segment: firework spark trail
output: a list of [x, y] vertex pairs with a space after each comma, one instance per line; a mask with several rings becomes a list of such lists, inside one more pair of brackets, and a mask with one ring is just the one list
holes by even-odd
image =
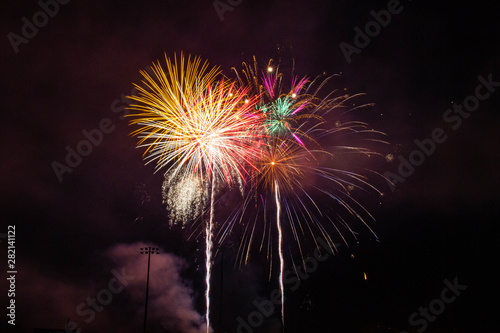
[[275, 180], [275, 189], [276, 211], [276, 221], [278, 230], [279, 242], [278, 247], [279, 247], [278, 251], [280, 259], [280, 267], [279, 282], [281, 294], [281, 305], [282, 319], [283, 331], [284, 329], [284, 320], [285, 322], [284, 313], [284, 285], [283, 280], [284, 264], [283, 251], [282, 247], [283, 243], [282, 227], [280, 222], [281, 208], [279, 193], [279, 187], [277, 181]]
[[205, 295], [206, 305], [206, 321], [207, 333], [209, 333], [210, 329], [210, 289], [212, 252], [213, 242], [213, 228], [214, 206], [214, 201], [215, 181], [212, 176], [211, 196], [210, 201], [210, 215], [209, 220], [206, 227], [206, 273], [206, 291]]

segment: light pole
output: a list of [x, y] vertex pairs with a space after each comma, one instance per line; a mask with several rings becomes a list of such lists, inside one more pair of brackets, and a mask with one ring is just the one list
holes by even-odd
[[147, 254], [148, 256], [147, 277], [146, 289], [145, 308], [144, 320], [143, 329], [143, 333], [147, 332], [146, 331], [147, 308], [148, 300], [149, 279], [150, 262], [150, 258], [151, 254], [159, 254], [159, 248], [147, 247], [143, 248], [140, 248], [140, 254]]

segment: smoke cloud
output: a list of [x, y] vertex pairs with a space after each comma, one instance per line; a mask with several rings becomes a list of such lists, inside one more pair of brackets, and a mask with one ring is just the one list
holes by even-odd
[[[144, 318], [144, 309], [148, 256], [138, 253], [141, 247], [159, 247], [152, 243], [142, 243], [118, 244], [107, 250], [99, 267], [92, 271], [84, 273], [78, 281], [72, 280], [46, 272], [41, 272], [28, 263], [24, 264], [18, 274], [16, 298], [17, 311], [16, 329], [20, 332], [32, 332], [34, 328], [64, 329], [69, 322], [77, 333], [89, 333], [109, 331], [128, 333], [141, 331]], [[156, 332], [181, 333], [206, 333], [204, 318], [194, 308], [194, 293], [190, 283], [182, 278], [182, 272], [189, 266], [185, 260], [170, 253], [163, 253], [151, 255], [150, 266], [147, 327]]]
[[[206, 332], [202, 324], [202, 316], [194, 309], [193, 290], [182, 278], [180, 273], [187, 267], [186, 261], [172, 254], [166, 253], [161, 253], [157, 255], [151, 255], [148, 309], [148, 321], [153, 325], [160, 325], [168, 332], [191, 333], [199, 333]], [[115, 262], [118, 267], [124, 267], [127, 272], [135, 272], [136, 278], [131, 281], [127, 289], [131, 302], [135, 304], [140, 304], [144, 302], [144, 290], [146, 282], [147, 255], [138, 255], [138, 248], [149, 246], [156, 247], [152, 244], [137, 243], [129, 245], [118, 245], [108, 251], [109, 258]], [[143, 309], [137, 309], [137, 315], [143, 315]]]

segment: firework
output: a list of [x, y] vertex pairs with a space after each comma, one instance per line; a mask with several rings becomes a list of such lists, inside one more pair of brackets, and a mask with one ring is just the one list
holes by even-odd
[[156, 170], [165, 169], [164, 198], [171, 210], [173, 224], [180, 219], [185, 223], [189, 216], [188, 207], [195, 207], [195, 216], [204, 206], [207, 184], [210, 183], [210, 216], [206, 226], [206, 317], [207, 333], [209, 328], [211, 258], [213, 240], [214, 195], [218, 180], [231, 184], [245, 177], [249, 169], [256, 168], [252, 163], [254, 156], [258, 154], [262, 123], [262, 118], [255, 111], [254, 105], [258, 97], [245, 98], [249, 89], [235, 87], [235, 83], [229, 83], [222, 79], [214, 81], [219, 73], [217, 68], [208, 69], [206, 61], [202, 66], [199, 57], [185, 59], [181, 53], [179, 61], [175, 57], [173, 62], [166, 58], [167, 71], [165, 72], [159, 63], [152, 65], [153, 76], [142, 71], [144, 78], [143, 87], [136, 85], [138, 95], [128, 97], [135, 102], [130, 107], [134, 112], [130, 116], [135, 118], [130, 123], [141, 127], [131, 134], [139, 138], [139, 147], [145, 148], [144, 156], [147, 163], [156, 162]]
[[[247, 262], [257, 231], [262, 231], [261, 251], [267, 238], [267, 254], [271, 266], [272, 234], [277, 233], [279, 262], [279, 283], [282, 297], [281, 312], [283, 327], [285, 315], [283, 274], [285, 265], [284, 248], [287, 233], [292, 235], [303, 258], [303, 243], [308, 236], [315, 240], [317, 234], [321, 235], [334, 251], [335, 246], [329, 232], [334, 229], [346, 243], [343, 228], [356, 237], [342, 211], [358, 219], [375, 235], [363, 218], [373, 216], [350, 194], [358, 189], [379, 192], [366, 175], [371, 170], [359, 168], [348, 156], [369, 157], [379, 155], [366, 142], [382, 143], [381, 133], [373, 130], [365, 123], [354, 121], [343, 121], [342, 115], [360, 107], [346, 107], [355, 96], [331, 92], [320, 98], [320, 91], [332, 77], [310, 79], [292, 74], [288, 83], [271, 60], [265, 70], [259, 70], [256, 60], [252, 66], [244, 64], [241, 74], [235, 70], [239, 85], [218, 77], [220, 73], [217, 67], [211, 68], [197, 57], [185, 59], [181, 53], [180, 59], [166, 60], [167, 72], [157, 63], [152, 66], [153, 75], [143, 72], [143, 87], [137, 86], [138, 95], [128, 97], [134, 101], [130, 108], [135, 111], [131, 124], [140, 126], [133, 134], [139, 138], [138, 146], [144, 148], [144, 157], [147, 163], [156, 163], [155, 170], [165, 169], [164, 200], [170, 212], [171, 223], [185, 222], [204, 216], [205, 206], [209, 200], [209, 217], [205, 226], [207, 333], [210, 326], [210, 286], [212, 254], [214, 237], [214, 215], [215, 195], [223, 186], [236, 184], [242, 187], [243, 203], [228, 219], [219, 233], [221, 243], [237, 225], [243, 225], [244, 231], [238, 257], [239, 263]], [[321, 207], [325, 197], [335, 204], [333, 212], [324, 211]]]
[[[351, 140], [356, 137], [372, 141], [384, 142], [378, 138], [382, 133], [372, 130], [365, 123], [353, 121], [342, 122], [338, 119], [333, 122], [334, 126], [329, 125], [334, 111], [345, 110], [348, 103], [354, 96], [342, 95], [333, 97], [334, 91], [319, 99], [319, 92], [332, 77], [309, 79], [305, 77], [300, 78], [292, 74], [292, 78], [287, 86], [283, 75], [270, 60], [266, 70], [259, 71], [255, 57], [253, 66], [244, 63], [242, 72], [235, 71], [241, 85], [249, 88], [248, 99], [255, 94], [260, 96], [255, 108], [265, 117], [263, 143], [257, 164], [258, 170], [252, 174], [252, 180], [246, 188], [246, 194], [242, 208], [237, 210], [227, 222], [225, 230], [221, 232], [221, 242], [225, 239], [237, 223], [243, 221], [244, 227], [244, 234], [238, 257], [241, 263], [247, 262], [252, 244], [258, 238], [254, 236], [258, 230], [262, 230], [262, 240], [259, 247], [261, 251], [267, 236], [268, 256], [270, 260], [273, 224], [268, 222], [273, 211], [275, 212], [275, 227], [278, 239], [279, 271], [279, 281], [282, 302], [281, 307], [283, 326], [284, 324], [284, 289], [283, 285], [284, 257], [283, 253], [285, 226], [289, 226], [288, 233], [292, 234], [302, 256], [302, 242], [308, 234], [315, 240], [316, 233], [322, 235], [333, 250], [335, 246], [329, 231], [332, 227], [346, 241], [339, 227], [344, 227], [355, 235], [344, 218], [336, 212], [337, 219], [332, 218], [321, 209], [318, 199], [329, 198], [342, 210], [362, 221], [371, 230], [357, 211], [360, 210], [372, 217], [350, 194], [354, 189], [370, 189], [381, 194], [375, 187], [370, 184], [367, 177], [353, 168], [343, 167], [340, 158], [348, 153], [367, 157], [379, 154], [362, 145], [342, 144], [339, 138], [349, 136]], [[346, 109], [350, 111], [356, 108]]]
[[256, 155], [255, 139], [259, 132], [254, 129], [260, 126], [261, 119], [254, 111], [255, 97], [250, 100], [243, 100], [248, 90], [238, 89], [223, 80], [213, 83], [217, 71], [213, 69], [206, 73], [206, 63], [200, 67], [199, 57], [185, 63], [182, 56], [179, 64], [167, 60], [168, 76], [158, 63], [153, 65], [154, 78], [143, 71], [145, 89], [136, 85], [139, 95], [128, 97], [136, 102], [129, 107], [138, 113], [129, 115], [135, 118], [130, 123], [141, 127], [132, 133], [140, 139], [138, 146], [146, 148], [144, 154], [147, 163], [156, 162], [156, 171], [163, 168], [174, 177], [180, 172], [187, 174], [194, 173], [206, 176], [210, 179], [213, 175], [223, 178], [226, 182], [231, 183], [235, 174], [241, 177], [247, 172], [247, 165], [251, 165], [252, 155]]

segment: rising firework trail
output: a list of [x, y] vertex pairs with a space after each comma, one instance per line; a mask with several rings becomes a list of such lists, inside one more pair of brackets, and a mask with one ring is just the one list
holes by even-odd
[[276, 213], [276, 221], [278, 232], [278, 245], [279, 249], [278, 249], [280, 261], [279, 283], [281, 294], [281, 302], [282, 324], [284, 329], [285, 318], [284, 315], [284, 283], [283, 279], [284, 269], [283, 245], [283, 239], [281, 223], [281, 207], [279, 190], [279, 186], [276, 179], [274, 183], [275, 189]]
[[206, 323], [207, 333], [209, 333], [210, 329], [210, 286], [212, 263], [212, 258], [213, 236], [213, 230], [214, 208], [214, 204], [215, 180], [216, 179], [212, 178], [211, 183], [210, 214], [209, 220], [206, 226], [205, 238], [206, 240], [206, 291], [205, 295], [206, 309]]

